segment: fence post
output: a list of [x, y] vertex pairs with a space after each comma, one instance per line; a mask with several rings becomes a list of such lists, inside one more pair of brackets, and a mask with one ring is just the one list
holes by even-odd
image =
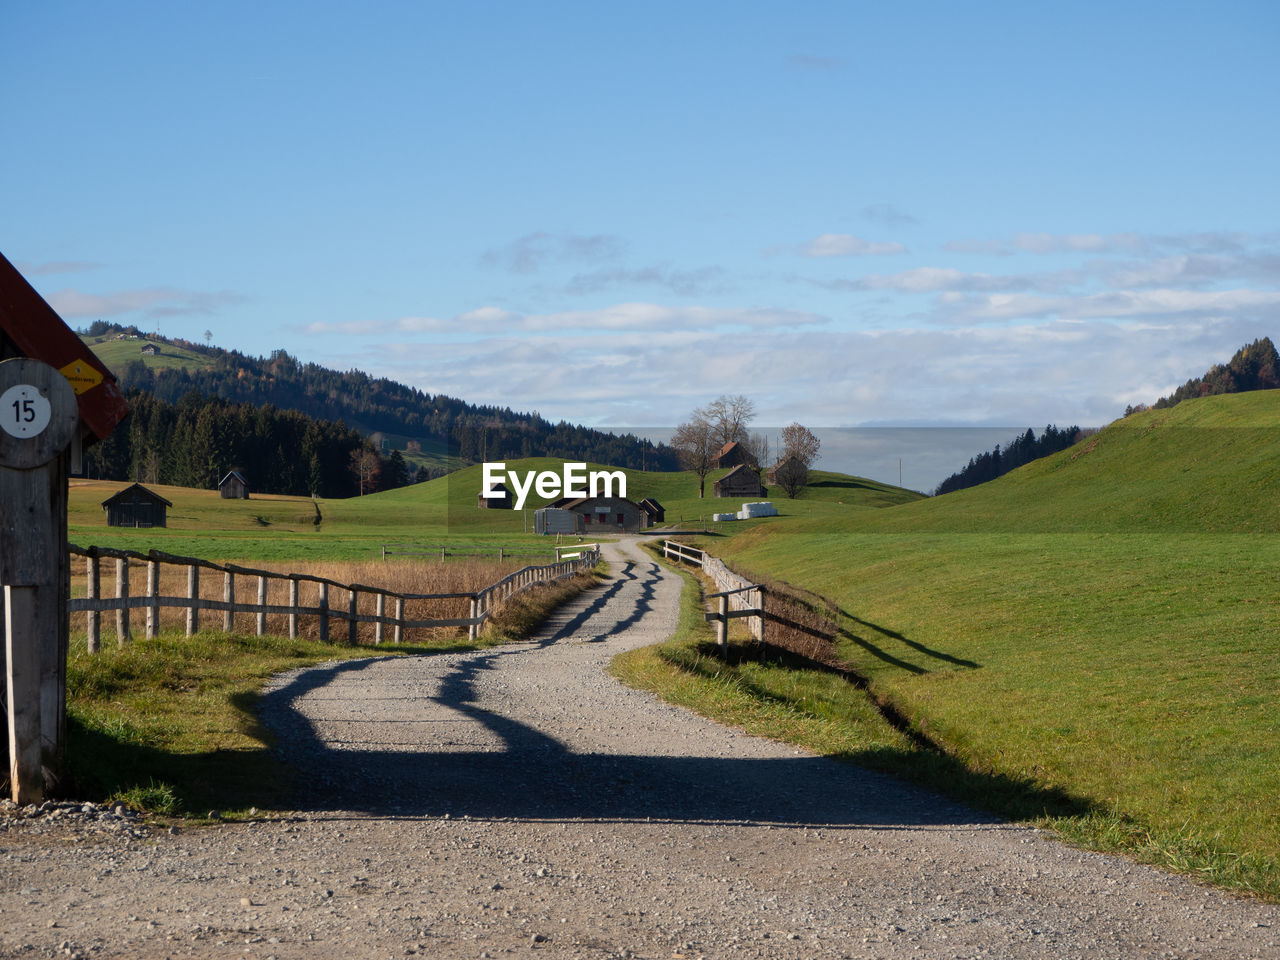
[[131, 631], [130, 616], [130, 610], [128, 603], [130, 593], [129, 582], [129, 565], [127, 557], [116, 558], [116, 597], [121, 600], [121, 604], [116, 614], [116, 629], [118, 646], [123, 646], [126, 640], [130, 638]]
[[187, 592], [188, 604], [186, 614], [186, 634], [189, 638], [199, 630], [199, 567], [193, 564], [188, 566], [187, 581]]
[[394, 626], [393, 637], [393, 641], [396, 645], [402, 643], [403, 637], [404, 598], [397, 596], [394, 603], [394, 616], [396, 621]]
[[[478, 595], [473, 595], [470, 601], [469, 608], [469, 618], [473, 620], [477, 619], [479, 606]], [[473, 622], [468, 625], [468, 639], [474, 639], [478, 636], [479, 628], [479, 624]]]
[[329, 614], [328, 591], [328, 583], [321, 581], [319, 585], [318, 601], [319, 617], [319, 638], [321, 642], [329, 642]]
[[158, 599], [159, 595], [159, 561], [149, 559], [147, 567], [147, 591], [148, 603], [146, 609], [146, 639], [151, 640], [155, 639], [158, 633], [160, 608]]
[[288, 634], [290, 639], [297, 639], [298, 633], [299, 581], [294, 577], [289, 577], [289, 599], [288, 603], [290, 610], [288, 617]]
[[264, 576], [259, 576], [258, 581], [257, 600], [259, 607], [256, 618], [256, 636], [263, 636], [266, 632], [266, 613], [265, 608], [267, 601], [267, 578]]
[[385, 614], [385, 604], [386, 596], [382, 593], [377, 593], [375, 602], [376, 606], [375, 612], [377, 619], [375, 623], [375, 645], [381, 645], [383, 641], [384, 627], [382, 620]]
[[357, 642], [357, 622], [356, 618], [357, 614], [358, 594], [354, 588], [349, 588], [348, 617], [348, 644], [354, 646]]
[[[90, 548], [86, 557], [86, 598], [91, 601], [98, 601], [100, 594], [100, 576], [98, 556], [95, 548]], [[96, 609], [89, 609], [86, 614], [87, 644], [87, 651], [92, 654], [99, 652], [100, 644], [100, 611]]]
[[223, 631], [229, 633], [234, 632], [235, 595], [234, 580], [234, 573], [228, 570], [224, 572], [224, 602], [228, 605], [223, 618]]
[[728, 614], [729, 602], [728, 596], [723, 595], [718, 598], [719, 602], [719, 607], [716, 631], [718, 645], [723, 656], [726, 652], [727, 648]]

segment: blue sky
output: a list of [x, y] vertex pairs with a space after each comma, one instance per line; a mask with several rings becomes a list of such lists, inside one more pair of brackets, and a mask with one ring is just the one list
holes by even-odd
[[703, 3], [699, 4], [121, 3], [10, 4], [0, 34], [5, 196], [1, 249], [74, 327], [103, 318], [260, 355], [281, 347], [305, 360], [393, 377], [424, 389], [595, 425], [666, 426], [722, 393], [751, 395], [765, 424], [1101, 424], [1171, 389], [1256, 337], [1280, 333], [1280, 240], [1275, 183], [1280, 5], [1269, 3]]

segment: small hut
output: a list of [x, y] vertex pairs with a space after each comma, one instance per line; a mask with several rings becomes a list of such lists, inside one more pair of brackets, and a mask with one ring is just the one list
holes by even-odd
[[141, 348], [141, 353], [144, 355], [153, 356], [157, 355], [161, 352], [159, 346], [153, 343], [147, 342]]
[[171, 502], [135, 482], [101, 503], [107, 515], [107, 525], [111, 527], [123, 527], [146, 528], [167, 526], [167, 508], [173, 506]]
[[767, 496], [767, 490], [762, 484], [757, 473], [745, 464], [741, 464], [733, 469], [713, 485], [715, 497], [762, 497]]
[[248, 481], [240, 470], [231, 470], [219, 483], [220, 496], [224, 499], [250, 499]]
[[659, 523], [665, 522], [665, 508], [655, 498], [647, 497], [638, 502], [641, 510], [648, 515], [648, 521], [644, 526], [653, 526]]

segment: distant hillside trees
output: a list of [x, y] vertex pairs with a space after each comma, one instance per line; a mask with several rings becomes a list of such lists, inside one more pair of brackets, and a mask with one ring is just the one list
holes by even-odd
[[212, 489], [233, 465], [244, 468], [253, 490], [270, 493], [344, 498], [358, 493], [358, 484], [350, 469], [352, 457], [366, 451], [376, 456], [360, 434], [339, 422], [318, 420], [296, 411], [275, 409], [272, 405], [236, 404], [190, 391], [175, 404], [136, 389], [126, 392], [132, 414], [109, 437], [86, 452], [86, 474], [92, 477]]
[[[144, 391], [175, 405], [191, 391], [226, 401], [295, 410], [322, 421], [342, 421], [366, 435], [378, 432], [419, 440], [430, 439], [456, 446], [464, 462], [509, 459], [538, 455], [588, 461], [638, 469], [676, 470], [679, 463], [674, 449], [629, 435], [620, 436], [563, 422], [551, 423], [536, 413], [519, 413], [504, 407], [471, 404], [440, 394], [432, 394], [383, 378], [376, 378], [357, 370], [339, 371], [300, 361], [281, 349], [264, 358], [182, 341], [184, 349], [206, 356], [212, 365], [206, 369], [150, 368], [140, 358], [115, 371], [123, 387]], [[127, 329], [99, 321], [88, 329], [97, 337]]]
[[[1162, 397], [1154, 403], [1154, 408], [1169, 408], [1186, 399], [1229, 393], [1246, 392], [1280, 387], [1280, 355], [1269, 338], [1263, 337], [1241, 348], [1228, 363], [1215, 365], [1201, 377], [1190, 380], [1168, 397]], [[1131, 407], [1126, 410], [1126, 416], [1136, 410]]]
[[936, 495], [940, 495], [991, 481], [1025, 464], [1071, 446], [1082, 436], [1081, 428], [1077, 426], [1061, 429], [1049, 424], [1038, 439], [1031, 428], [1003, 449], [998, 445], [991, 451], [982, 453], [971, 459], [965, 468], [945, 479], [937, 488]]

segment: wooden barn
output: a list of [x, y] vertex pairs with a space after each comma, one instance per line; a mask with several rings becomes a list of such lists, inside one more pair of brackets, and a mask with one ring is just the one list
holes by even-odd
[[512, 509], [512, 498], [511, 493], [503, 483], [497, 483], [492, 488], [492, 492], [502, 495], [498, 497], [485, 497], [483, 489], [478, 495], [478, 507], [492, 509]]
[[144, 355], [153, 356], [157, 355], [161, 352], [159, 346], [153, 343], [147, 342], [141, 348], [141, 353]]
[[767, 491], [756, 472], [746, 465], [737, 466], [719, 480], [714, 482], [714, 496], [718, 498], [729, 497], [762, 497], [767, 496]]
[[587, 535], [605, 532], [637, 532], [646, 526], [647, 515], [637, 503], [625, 497], [584, 497], [557, 503], [559, 506], [583, 517], [584, 531]]
[[231, 470], [219, 483], [220, 496], [224, 499], [250, 499], [248, 481], [240, 470]]
[[744, 445], [736, 441], [732, 441], [723, 445], [716, 457], [716, 469], [725, 469], [740, 465], [754, 466], [754, 459]]
[[111, 527], [125, 527], [146, 528], [167, 526], [167, 508], [173, 506], [171, 502], [135, 482], [101, 503], [107, 515], [107, 525]]
[[776, 484], [780, 482], [777, 477], [797, 472], [807, 473], [807, 468], [801, 460], [793, 454], [791, 454], [780, 460], [771, 468], [767, 471], [766, 476], [768, 482]]
[[647, 520], [646, 527], [653, 526], [659, 523], [665, 522], [665, 508], [655, 499], [651, 497], [646, 497], [639, 502], [640, 509], [647, 515]]

